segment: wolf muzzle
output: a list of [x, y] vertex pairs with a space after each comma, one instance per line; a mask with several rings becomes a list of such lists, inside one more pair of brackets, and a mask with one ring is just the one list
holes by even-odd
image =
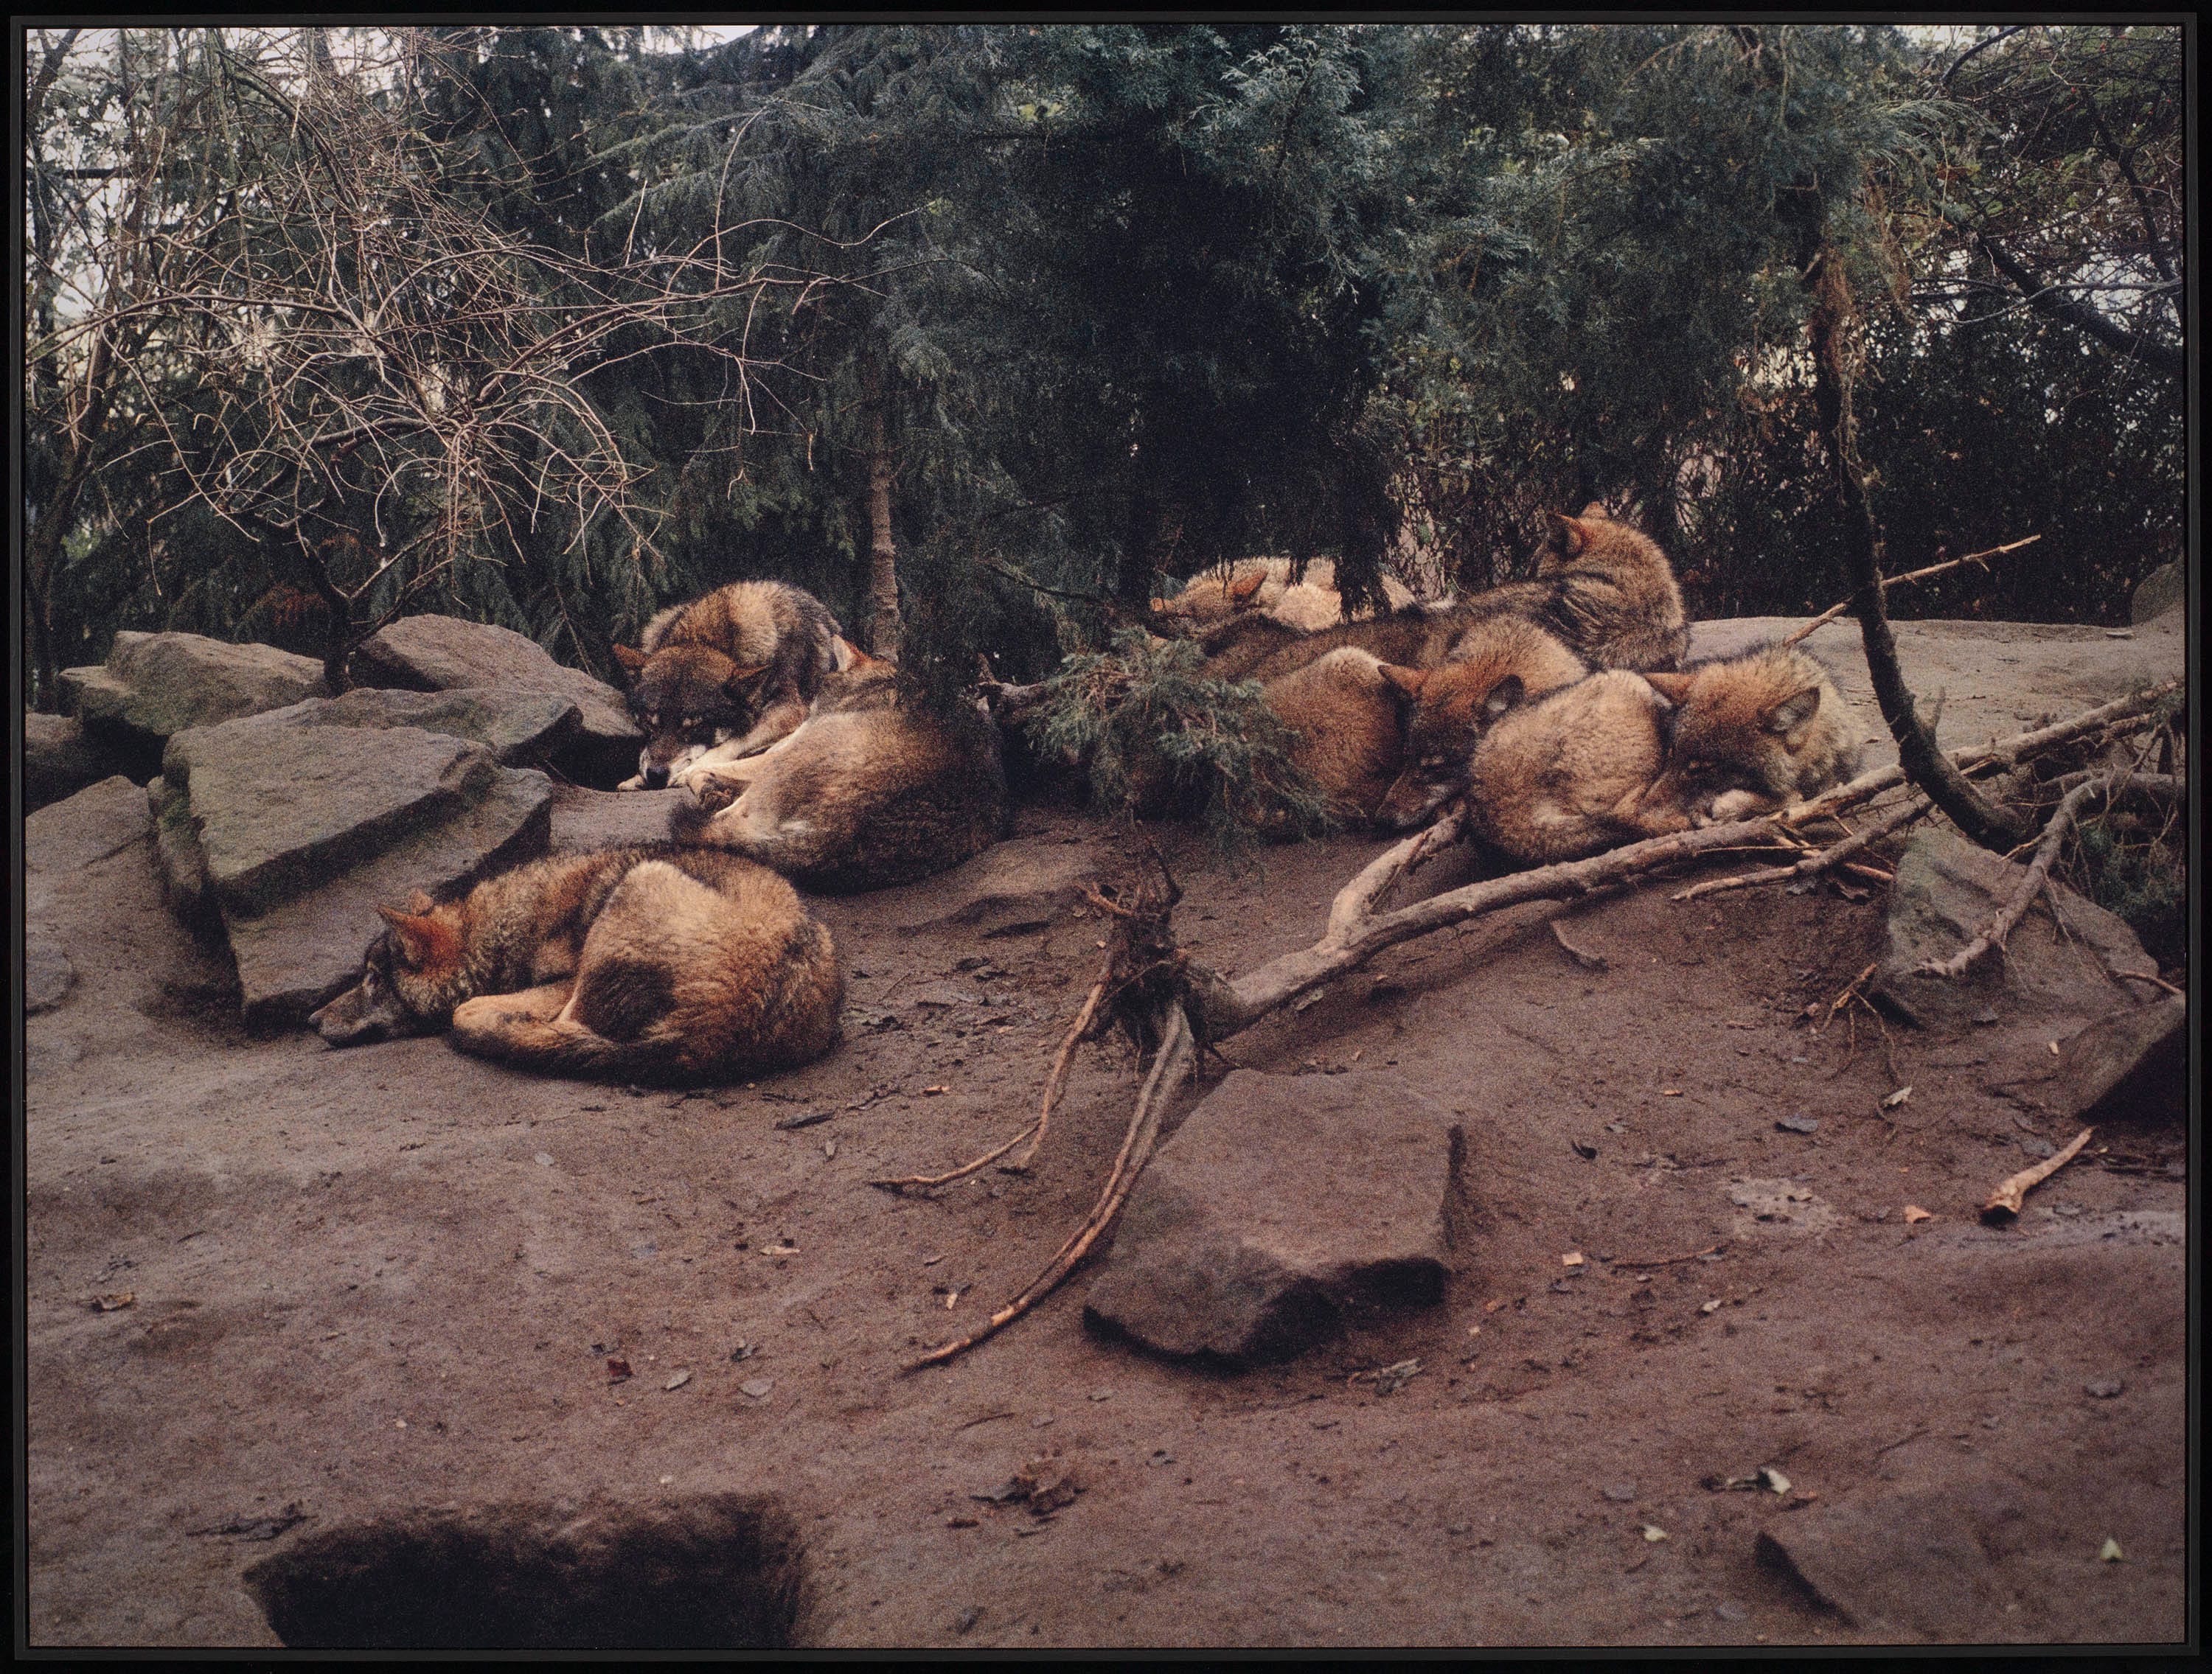
[[366, 980], [311, 1014], [308, 1021], [330, 1046], [362, 1045], [419, 1032], [411, 1018], [390, 995], [374, 992], [371, 983]]

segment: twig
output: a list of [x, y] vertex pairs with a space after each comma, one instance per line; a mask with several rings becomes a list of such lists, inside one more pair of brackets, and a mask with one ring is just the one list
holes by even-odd
[[2000, 1225], [2021, 1212], [2026, 1193], [2069, 1162], [2081, 1151], [2094, 1129], [2084, 1129], [2072, 1142], [2053, 1155], [2008, 1178], [1999, 1185], [1982, 1210], [1983, 1219]]
[[1852, 980], [1830, 1004], [1820, 1032], [1823, 1032], [1832, 1023], [1838, 1012], [1856, 997], [1860, 987], [1879, 969], [1879, 961], [1871, 962], [1855, 977]]
[[1589, 952], [1569, 941], [1558, 920], [1556, 917], [1549, 921], [1552, 933], [1559, 947], [1583, 968], [1595, 972], [1604, 972], [1609, 970], [1609, 962], [1605, 956]]
[[2081, 805], [2094, 796], [2111, 793], [2119, 775], [2079, 785], [2063, 798], [2052, 816], [2022, 879], [1997, 915], [1964, 948], [1947, 960], [1929, 960], [1916, 967], [1916, 973], [1947, 978], [1959, 978], [1990, 951], [2002, 947], [2011, 930], [2016, 926], [2046, 877], [2066, 835], [2073, 828]]
[[[1883, 578], [1882, 585], [1885, 593], [1888, 588], [1905, 583], [1915, 582], [1968, 563], [1975, 563], [1987, 571], [1986, 558], [2014, 550], [2043, 538], [2039, 533], [2003, 545], [1894, 576]], [[1826, 623], [1845, 615], [1851, 608], [1852, 601], [1846, 600], [1834, 605], [1779, 641], [1783, 646], [1795, 646]]]
[[1924, 795], [1915, 795], [1852, 836], [1793, 864], [1743, 872], [1697, 884], [1670, 897], [1672, 901], [1680, 902], [1733, 889], [1811, 876], [1842, 863], [1872, 843], [1925, 814], [1932, 805]]
[[1151, 1153], [1167, 1099], [1194, 1064], [1194, 1040], [1187, 1015], [1180, 1004], [1170, 1004], [1159, 1021], [1161, 1041], [1113, 1170], [1089, 1217], [1031, 1283], [970, 1335], [937, 1348], [901, 1368], [902, 1375], [951, 1360], [992, 1336], [1026, 1312], [1054, 1288], [1080, 1263], [1115, 1218]]
[[1108, 976], [1103, 973], [1093, 986], [1054, 1061], [1034, 1127], [1035, 1136], [1024, 1154], [1014, 1163], [1005, 1166], [1005, 1172], [1025, 1172], [1045, 1137], [1054, 1108], [1063, 1089], [1076, 1045], [1087, 1037], [1108, 991]]
[[1903, 1436], [1876, 1449], [1871, 1458], [1877, 1459], [1929, 1433], [1928, 1427], [1923, 1426], [1916, 1428]]
[[1617, 1259], [1609, 1264], [1614, 1271], [1649, 1269], [1679, 1264], [1723, 1252], [1729, 1246], [1725, 1240], [1706, 1249], [1685, 1254], [1646, 1260], [1626, 1259]]

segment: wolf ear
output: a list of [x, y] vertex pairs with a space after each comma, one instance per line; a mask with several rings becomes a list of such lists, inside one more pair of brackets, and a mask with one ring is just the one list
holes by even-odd
[[648, 659], [647, 653], [636, 648], [617, 643], [611, 647], [617, 662], [627, 674], [634, 676], [642, 670]]
[[1820, 699], [1820, 688], [1813, 684], [1796, 692], [1766, 712], [1763, 719], [1765, 729], [1771, 732], [1785, 736], [1796, 732], [1808, 723], [1817, 712]]
[[738, 668], [726, 676], [723, 683], [725, 691], [732, 696], [741, 696], [767, 672], [770, 664], [763, 664]]
[[429, 916], [380, 906], [375, 910], [392, 927], [405, 963], [411, 967], [419, 967], [434, 961], [445, 938], [443, 927]]
[[1571, 557], [1579, 555], [1587, 543], [1588, 533], [1578, 521], [1564, 514], [1547, 511], [1545, 515], [1554, 538], [1565, 555]]
[[1581, 519], [1589, 519], [1609, 520], [1607, 513], [1602, 502], [1594, 500], [1587, 504], [1577, 516]]
[[1258, 569], [1246, 576], [1235, 579], [1231, 581], [1227, 589], [1230, 598], [1240, 604], [1249, 602], [1263, 585], [1267, 578], [1265, 569]]
[[416, 915], [423, 915], [433, 912], [434, 904], [428, 893], [419, 889], [411, 893], [408, 905], [408, 912]]
[[1168, 610], [1170, 600], [1161, 597], [1154, 597], [1150, 602], [1150, 608], [1154, 612], [1161, 612]]
[[1488, 718], [1494, 719], [1522, 701], [1525, 692], [1524, 682], [1518, 675], [1508, 675], [1493, 687], [1486, 698], [1484, 707]]
[[1431, 671], [1427, 670], [1383, 663], [1379, 665], [1378, 672], [1388, 684], [1407, 697], [1418, 701], [1421, 695]]
[[1680, 672], [1648, 671], [1643, 675], [1644, 679], [1664, 697], [1676, 704], [1686, 702], [1693, 682], [1693, 676]]

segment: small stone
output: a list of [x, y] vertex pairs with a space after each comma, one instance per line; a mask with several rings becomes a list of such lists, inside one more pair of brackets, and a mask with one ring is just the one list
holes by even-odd
[[1631, 1503], [1637, 1498], [1637, 1485], [1633, 1483], [1622, 1483], [1607, 1486], [1601, 1490], [1606, 1500], [1619, 1503]]
[[1747, 1619], [1747, 1612], [1744, 1607], [1732, 1602], [1723, 1601], [1716, 1605], [1714, 1613], [1721, 1620], [1730, 1622], [1740, 1622]]
[[1819, 1122], [1816, 1118], [1799, 1113], [1790, 1114], [1777, 1119], [1775, 1125], [1778, 1130], [1802, 1134], [1812, 1134], [1818, 1131]]
[[2118, 1380], [2098, 1380], [2087, 1382], [2083, 1386], [2086, 1393], [2094, 1398], [2108, 1399], [2116, 1398], [2124, 1392], [2124, 1383]]
[[773, 1380], [767, 1379], [756, 1379], [744, 1381], [739, 1386], [742, 1393], [757, 1401], [764, 1400], [774, 1387]]

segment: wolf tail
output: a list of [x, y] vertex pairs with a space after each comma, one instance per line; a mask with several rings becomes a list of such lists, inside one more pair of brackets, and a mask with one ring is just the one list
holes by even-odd
[[628, 1041], [610, 1040], [576, 1022], [503, 1002], [503, 997], [484, 997], [465, 1004], [455, 1011], [451, 1029], [452, 1044], [474, 1055], [551, 1073], [646, 1082], [662, 1082], [683, 1078], [690, 1072], [677, 1040], [648, 1037]]

